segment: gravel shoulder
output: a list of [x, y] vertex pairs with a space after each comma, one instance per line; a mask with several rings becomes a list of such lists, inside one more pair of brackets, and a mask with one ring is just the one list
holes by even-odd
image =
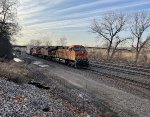
[[[48, 94], [47, 91], [42, 90], [31, 85], [26, 84], [22, 85], [17, 85], [16, 83], [4, 80], [0, 80], [0, 117], [60, 117], [62, 114], [63, 111], [64, 116], [72, 116], [73, 114], [74, 113], [65, 112], [65, 108], [67, 110], [66, 108], [62, 106], [62, 105], [59, 101], [51, 99]], [[50, 111], [48, 113], [46, 110], [46, 109]]]
[[[31, 59], [35, 62], [36, 61], [40, 61], [42, 65], [43, 64], [49, 65], [47, 67], [43, 68], [38, 65], [35, 66], [39, 67], [37, 68], [44, 69], [40, 71], [45, 71], [46, 69], [45, 75], [48, 75], [48, 73], [52, 73], [53, 75], [59, 77], [57, 78], [65, 80], [68, 82], [73, 85], [77, 87], [85, 90], [89, 92], [94, 96], [101, 100], [111, 109], [115, 112], [119, 114], [119, 116], [124, 117], [150, 117], [150, 101], [148, 98], [144, 98], [141, 96], [135, 95], [129, 92], [126, 92], [120, 89], [118, 89], [114, 87], [110, 87], [109, 85], [98, 82], [92, 78], [94, 76], [92, 75], [86, 75], [85, 77], [85, 71], [83, 71], [83, 74], [77, 72], [80, 71], [73, 68], [69, 68], [66, 66], [62, 65], [52, 62], [39, 59], [32, 57], [31, 58], [29, 57]], [[104, 76], [97, 76], [100, 78]]]
[[78, 87], [82, 88], [91, 92], [97, 97], [102, 100], [108, 103], [111, 109], [118, 113], [122, 117], [132, 117], [130, 116], [137, 117], [150, 117], [150, 100], [146, 99], [144, 99], [140, 97], [134, 95], [112, 87], [110, 87], [104, 84], [99, 83], [96, 81], [90, 79], [92, 78], [88, 77], [84, 77], [83, 75], [74, 73], [75, 72], [66, 71], [63, 69], [59, 69], [51, 68], [52, 71], [56, 71], [54, 73], [55, 75], [59, 75], [59, 77], [64, 79], [68, 81], [72, 84]]

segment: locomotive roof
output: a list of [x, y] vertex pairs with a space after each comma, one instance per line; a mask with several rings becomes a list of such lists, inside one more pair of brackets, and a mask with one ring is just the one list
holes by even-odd
[[72, 47], [85, 47], [81, 45], [71, 45], [73, 46], [69, 46]]
[[59, 49], [70, 48], [81, 47], [85, 47], [81, 45], [73, 45], [71, 46], [36, 46], [32, 47], [36, 49], [37, 47], [37, 49], [44, 48], [54, 48]]

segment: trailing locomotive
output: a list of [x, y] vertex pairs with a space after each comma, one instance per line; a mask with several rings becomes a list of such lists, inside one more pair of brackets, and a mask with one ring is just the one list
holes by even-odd
[[57, 46], [41, 47], [34, 47], [30, 49], [30, 54], [36, 56], [42, 57], [45, 58], [49, 58], [49, 59], [64, 63], [68, 65], [73, 66], [78, 68], [80, 67], [84, 67], [84, 68], [88, 67], [89, 63], [88, 62], [88, 54], [84, 46], [80, 45], [75, 45], [71, 46]]

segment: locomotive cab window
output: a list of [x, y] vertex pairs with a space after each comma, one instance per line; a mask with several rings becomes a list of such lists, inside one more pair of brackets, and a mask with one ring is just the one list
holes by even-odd
[[73, 48], [74, 51], [85, 51], [85, 48], [83, 47], [79, 47], [77, 48]]

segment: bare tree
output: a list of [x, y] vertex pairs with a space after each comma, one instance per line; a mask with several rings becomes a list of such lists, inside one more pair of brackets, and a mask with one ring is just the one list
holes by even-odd
[[15, 0], [1, 0], [0, 3], [0, 57], [7, 58], [11, 59], [13, 57], [12, 54], [12, 46], [10, 42], [10, 41], [12, 38], [15, 33], [16, 35], [16, 31], [17, 33], [19, 29], [18, 26], [18, 25], [16, 21], [16, 7], [17, 1]]
[[[107, 50], [107, 57], [110, 58], [108, 57], [113, 57], [113, 55], [114, 55], [117, 48], [119, 44], [126, 40], [127, 39], [121, 38], [120, 38], [119, 34], [125, 29], [126, 21], [126, 16], [124, 14], [120, 14], [110, 13], [108, 14], [107, 14], [103, 17], [101, 17], [103, 18], [99, 20], [101, 21], [95, 20], [93, 21], [93, 25], [91, 27], [92, 32], [98, 34], [101, 38], [105, 40], [108, 45]], [[111, 49], [114, 49], [112, 53], [110, 53]]]
[[131, 39], [129, 38], [121, 38], [121, 40], [119, 36], [116, 36], [116, 41], [114, 43], [114, 47], [111, 54], [110, 58], [113, 58], [114, 54], [115, 55], [118, 45], [124, 42], [128, 39]]
[[48, 46], [52, 46], [52, 41], [51, 40], [47, 40], [47, 42], [46, 40], [44, 45]]
[[47, 46], [52, 46], [51, 34], [50, 36], [47, 32], [47, 34], [45, 33], [42, 38], [43, 42], [42, 45]]
[[58, 45], [62, 46], [66, 46], [67, 42], [67, 38], [65, 37], [61, 37], [63, 38], [60, 38], [57, 42]]
[[44, 46], [52, 46], [52, 40], [47, 38], [44, 38], [46, 39], [42, 39], [44, 40], [43, 43]]
[[131, 33], [133, 36], [133, 43], [136, 43], [134, 46], [134, 44], [131, 46], [135, 49], [136, 53], [135, 58], [135, 62], [137, 63], [140, 53], [144, 47], [145, 47], [148, 42], [149, 44], [150, 39], [149, 37], [145, 38], [144, 35], [144, 34], [146, 31], [147, 30], [150, 28], [150, 14], [146, 12], [137, 12], [137, 14], [136, 12], [131, 20], [131, 24], [130, 27]]
[[39, 40], [31, 40], [29, 45], [35, 46], [39, 46], [43, 43]]

